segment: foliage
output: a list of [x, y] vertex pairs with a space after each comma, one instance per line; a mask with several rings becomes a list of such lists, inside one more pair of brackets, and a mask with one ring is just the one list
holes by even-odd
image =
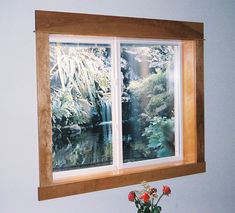
[[174, 49], [172, 46], [164, 45], [153, 45], [147, 46], [149, 45], [144, 46], [140, 46], [136, 45], [125, 47], [125, 44], [122, 48], [122, 58], [127, 60], [126, 61], [122, 61], [121, 66], [125, 69], [129, 69], [131, 65], [130, 66], [126, 57], [125, 59], [125, 52], [134, 55], [134, 59], [139, 62], [143, 62], [144, 61], [148, 62], [149, 66], [149, 68], [152, 68], [153, 72], [157, 74], [157, 71], [161, 71], [165, 72], [168, 68], [169, 66], [169, 62], [171, 62], [174, 54]]
[[91, 110], [91, 105], [84, 99], [79, 99], [76, 101], [73, 96], [72, 97], [71, 91], [68, 87], [64, 90], [59, 90], [52, 93], [52, 112], [53, 112], [52, 116], [53, 124], [60, 123], [61, 125], [63, 120], [63, 124], [66, 125], [75, 123], [82, 124], [86, 123], [90, 121], [90, 117], [89, 117]]
[[129, 86], [128, 88], [130, 92], [132, 97], [137, 99], [139, 103], [141, 103], [140, 107], [142, 112], [144, 111], [149, 117], [152, 117], [157, 115], [172, 116], [172, 114], [174, 106], [172, 103], [174, 102], [173, 95], [173, 91], [170, 91], [167, 87], [167, 77], [165, 72], [158, 72], [157, 74], [153, 74], [143, 79], [135, 80], [136, 81], [131, 81]]
[[154, 118], [150, 120], [150, 124], [146, 127], [142, 136], [145, 136], [148, 140], [148, 148], [156, 153], [157, 157], [161, 157], [172, 156], [174, 153], [174, 118], [170, 118], [155, 116]]
[[166, 195], [168, 196], [171, 192], [171, 190], [169, 186], [164, 185], [162, 189], [162, 192], [160, 196], [158, 194], [157, 188], [151, 187], [148, 183], [144, 182], [141, 184], [143, 185], [143, 189], [139, 191], [137, 190], [129, 192], [128, 197], [128, 199], [130, 202], [134, 202], [137, 209], [137, 213], [160, 213], [162, 210], [161, 206], [158, 205], [163, 196]]
[[[108, 48], [84, 47], [80, 47], [75, 45], [71, 45], [55, 43], [50, 43], [50, 49], [51, 69], [50, 73], [51, 77], [51, 94], [52, 102], [53, 122], [56, 123], [65, 120], [63, 123], [70, 122], [70, 124], [76, 123], [81, 124], [91, 123], [93, 116], [97, 114], [97, 102], [99, 102], [100, 96], [104, 92], [110, 91], [110, 60], [108, 50]], [[100, 94], [96, 92], [100, 90]]]
[[[139, 96], [143, 94], [147, 94], [148, 95], [153, 93], [153, 88], [157, 85], [161, 85], [162, 89], [160, 89], [160, 92], [166, 91], [166, 74], [162, 72], [160, 72], [157, 74], [148, 75], [146, 78], [142, 79], [141, 79], [130, 81], [130, 83], [129, 87], [130, 91], [134, 93], [134, 94]], [[156, 90], [155, 92], [158, 94], [158, 93]]]
[[[129, 108], [129, 116], [128, 120], [138, 121], [132, 128], [134, 142], [130, 146], [134, 150], [142, 152], [142, 156], [147, 159], [149, 159], [174, 155], [174, 83], [170, 77], [174, 69], [174, 47], [166, 45], [147, 45], [145, 46], [132, 45], [128, 46], [123, 46], [121, 55], [122, 57], [121, 64], [124, 86], [123, 93], [129, 93], [131, 106]], [[125, 116], [128, 115], [124, 108]], [[141, 143], [143, 147], [139, 147]]]

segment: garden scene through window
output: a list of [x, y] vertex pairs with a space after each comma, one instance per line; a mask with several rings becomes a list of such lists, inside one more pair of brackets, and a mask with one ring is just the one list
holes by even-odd
[[178, 46], [174, 45], [151, 43], [127, 43], [121, 43], [120, 50], [122, 89], [122, 130], [123, 152], [123, 163], [153, 159], [157, 159], [176, 155], [176, 149], [175, 145], [176, 139], [176, 134], [178, 138], [178, 125], [176, 126], [175, 116], [177, 108], [175, 101], [179, 94], [175, 84], [175, 75], [179, 74], [178, 66], [176, 61], [178, 56]]
[[80, 37], [51, 36], [49, 45], [50, 49], [50, 84], [52, 120], [52, 161], [54, 173], [72, 170], [81, 170], [99, 168], [113, 169], [137, 165], [165, 160], [169, 160], [181, 157], [180, 134], [181, 128], [180, 91], [180, 42], [174, 42], [153, 40], [129, 39]]

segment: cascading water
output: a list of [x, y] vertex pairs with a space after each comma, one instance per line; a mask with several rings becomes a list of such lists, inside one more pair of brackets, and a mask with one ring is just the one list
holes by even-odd
[[111, 103], [109, 99], [107, 98], [103, 98], [101, 101], [101, 110], [102, 122], [99, 124], [102, 125], [103, 132], [104, 142], [109, 143], [111, 142], [112, 136], [111, 124], [112, 120], [111, 111]]
[[102, 122], [107, 122], [111, 121], [111, 104], [109, 100], [107, 99], [102, 99], [101, 102], [101, 108]]

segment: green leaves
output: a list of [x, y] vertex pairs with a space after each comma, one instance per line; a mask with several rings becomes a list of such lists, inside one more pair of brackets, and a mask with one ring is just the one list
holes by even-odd
[[158, 206], [154, 208], [153, 213], [160, 213], [162, 209], [160, 206]]
[[81, 125], [85, 124], [87, 125], [91, 124], [92, 119], [97, 115], [97, 108], [97, 104], [103, 95], [104, 92], [109, 92], [111, 87], [110, 73], [111, 71], [110, 47], [99, 47], [83, 46], [81, 47], [77, 45], [64, 43], [52, 43], [50, 45], [50, 63], [51, 65], [50, 76], [52, 111], [52, 118], [53, 124], [67, 125], [69, 124], [73, 125], [75, 123]]
[[137, 209], [137, 213], [160, 213], [162, 209], [160, 206], [155, 206], [151, 207], [151, 206], [150, 202], [146, 204], [142, 203], [139, 205], [138, 205]]
[[174, 148], [174, 139], [173, 141], [174, 135], [174, 118], [170, 118], [155, 116], [154, 118], [150, 120], [150, 123], [148, 127], [146, 127], [142, 136], [144, 136], [148, 139], [149, 143], [148, 145], [149, 149], [156, 149], [157, 151], [157, 157], [160, 157], [169, 156], [173, 155], [174, 151], [173, 146]]

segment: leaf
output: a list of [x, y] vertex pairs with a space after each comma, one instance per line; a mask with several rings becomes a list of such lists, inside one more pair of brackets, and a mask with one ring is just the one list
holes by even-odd
[[160, 213], [162, 209], [161, 206], [157, 206], [154, 210], [154, 213]]

